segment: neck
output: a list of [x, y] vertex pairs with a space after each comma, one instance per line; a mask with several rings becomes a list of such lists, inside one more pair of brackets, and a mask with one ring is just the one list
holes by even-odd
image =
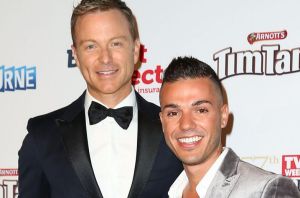
[[220, 146], [213, 152], [211, 156], [202, 162], [198, 164], [194, 165], [190, 165], [184, 164], [183, 166], [189, 181], [189, 185], [191, 186], [195, 186], [195, 188], [202, 179], [220, 155], [222, 151], [222, 146]]
[[109, 94], [97, 93], [92, 91], [88, 89], [89, 92], [91, 96], [95, 98], [95, 99], [99, 101], [109, 108], [113, 108], [117, 105], [125, 98], [131, 93], [131, 86], [130, 89], [127, 90], [121, 94], [119, 93], [113, 93]]

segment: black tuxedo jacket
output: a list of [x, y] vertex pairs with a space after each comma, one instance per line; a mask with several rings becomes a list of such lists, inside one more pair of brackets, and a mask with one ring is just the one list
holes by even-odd
[[[84, 106], [85, 92], [78, 99], [68, 106], [50, 113], [30, 119], [27, 127], [28, 133], [25, 138], [19, 153], [19, 198], [99, 198], [103, 197], [95, 178], [89, 155], [86, 133]], [[175, 157], [165, 144], [159, 118], [159, 107], [146, 101], [136, 92], [138, 108], [138, 139], [135, 170], [132, 185], [128, 197], [131, 198], [154, 198], [167, 197], [167, 193], [170, 186], [182, 170], [181, 162]], [[118, 191], [118, 185], [114, 188]]]

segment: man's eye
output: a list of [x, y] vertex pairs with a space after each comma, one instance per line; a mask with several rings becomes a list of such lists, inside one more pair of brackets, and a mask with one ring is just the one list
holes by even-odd
[[122, 43], [120, 42], [113, 42], [112, 45], [112, 47], [117, 47], [122, 46]]
[[85, 47], [89, 50], [96, 48], [95, 47], [95, 45], [90, 44], [92, 45], [87, 45], [87, 47]]
[[168, 112], [167, 115], [169, 117], [173, 117], [178, 115], [178, 113], [176, 112]]
[[200, 113], [207, 113], [209, 111], [205, 108], [200, 108], [196, 110]]

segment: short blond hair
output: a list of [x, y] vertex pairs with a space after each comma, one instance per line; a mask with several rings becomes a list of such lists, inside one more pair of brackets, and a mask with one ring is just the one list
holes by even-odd
[[135, 40], [139, 38], [136, 20], [131, 10], [126, 4], [126, 3], [120, 0], [82, 0], [74, 9], [72, 14], [71, 21], [71, 33], [72, 37], [74, 47], [75, 45], [75, 29], [76, 23], [79, 17], [84, 15], [90, 13], [98, 11], [106, 11], [112, 9], [116, 9], [118, 10], [125, 16], [129, 23], [129, 29], [133, 40]]

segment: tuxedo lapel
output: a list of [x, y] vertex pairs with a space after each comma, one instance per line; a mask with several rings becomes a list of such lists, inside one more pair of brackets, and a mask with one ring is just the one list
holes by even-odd
[[237, 168], [239, 161], [239, 159], [237, 155], [229, 148], [229, 150], [220, 168], [212, 181], [210, 186], [207, 191], [206, 197], [228, 198], [230, 193], [234, 187], [240, 175], [241, 174], [237, 174]]
[[[146, 101], [137, 94], [138, 110], [138, 135], [137, 150], [136, 163], [134, 175], [132, 185], [128, 197], [130, 198], [139, 196], [146, 184], [150, 176], [151, 171], [162, 139], [161, 131], [162, 131], [158, 116], [156, 117], [149, 116], [148, 111], [151, 112], [151, 109], [147, 108]], [[152, 109], [154, 111], [156, 109]]]
[[85, 118], [84, 107], [84, 93], [78, 100], [71, 104], [65, 114], [63, 119], [55, 120], [62, 134], [63, 140], [67, 155], [81, 183], [84, 188], [88, 193], [90, 197], [95, 198], [103, 198], [99, 188], [96, 180], [94, 174], [91, 164], [89, 154], [86, 133]]

